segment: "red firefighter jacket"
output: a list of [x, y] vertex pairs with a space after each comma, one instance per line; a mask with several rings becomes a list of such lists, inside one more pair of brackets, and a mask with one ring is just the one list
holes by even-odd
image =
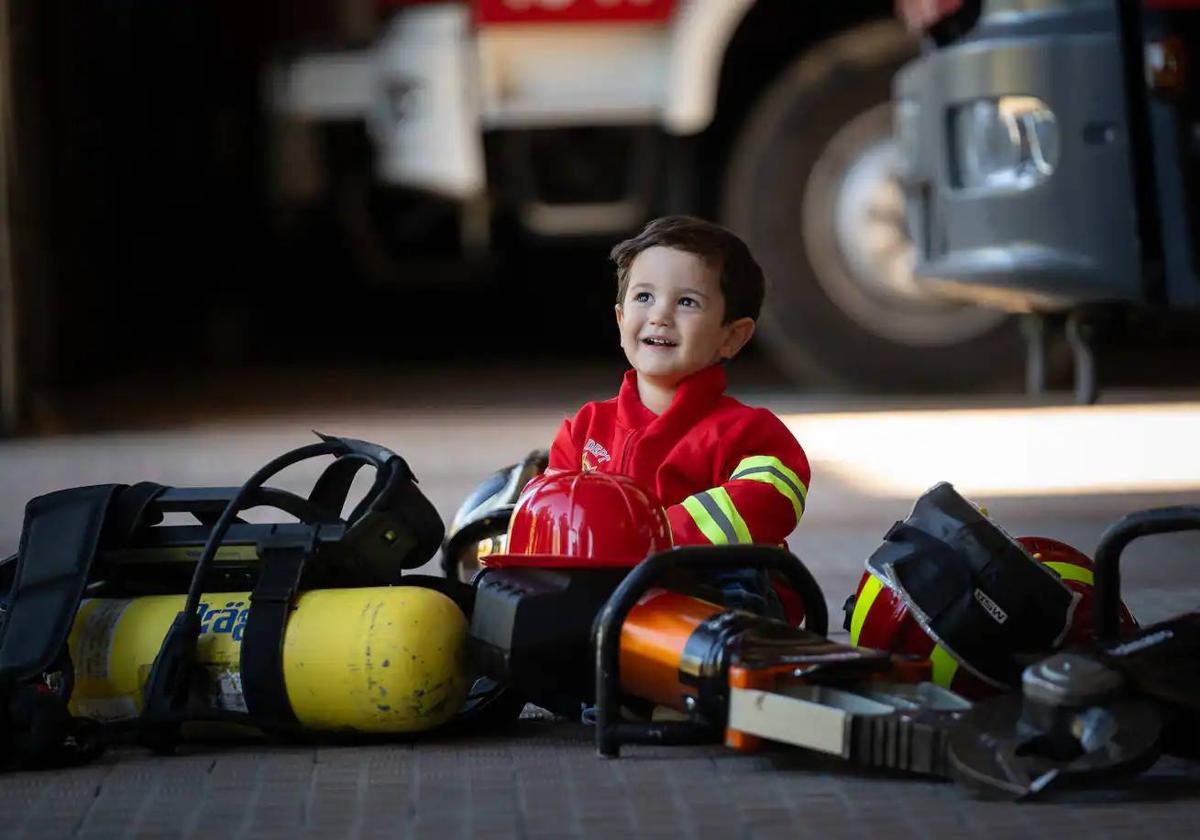
[[617, 398], [585, 404], [574, 417], [564, 421], [553, 444], [549, 464], [550, 471], [596, 470], [625, 474], [653, 491], [666, 506], [675, 544], [783, 543], [804, 512], [811, 470], [803, 450], [783, 423], [770, 410], [749, 407], [724, 394], [726, 374], [719, 364], [687, 377], [680, 385], [667, 411], [657, 416], [640, 402], [635, 371], [627, 371]]

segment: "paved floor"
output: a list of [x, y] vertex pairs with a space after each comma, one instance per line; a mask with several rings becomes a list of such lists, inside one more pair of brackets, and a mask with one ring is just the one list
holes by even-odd
[[[13, 773], [0, 777], [0, 835], [18, 837], [566, 837], [767, 837], [968, 836], [978, 837], [1188, 835], [1200, 811], [1200, 769], [1166, 758], [1134, 784], [1035, 805], [979, 802], [950, 784], [848, 772], [831, 761], [785, 749], [746, 757], [716, 747], [632, 748], [618, 761], [596, 758], [587, 726], [533, 718], [508, 735], [350, 746], [194, 745], [179, 757], [157, 757], [136, 749], [113, 751], [86, 768], [43, 773]], [[53, 489], [96, 482], [154, 480], [172, 484], [233, 485], [279, 452], [309, 441], [312, 427], [378, 441], [406, 455], [444, 518], [481, 476], [548, 440], [567, 406], [589, 395], [592, 383], [573, 380], [518, 403], [481, 404], [461, 389], [448, 391], [444, 403], [398, 404], [354, 401], [271, 413], [239, 412], [172, 417], [168, 399], [146, 407], [147, 422], [113, 422], [100, 434], [74, 431], [36, 439], [0, 441], [0, 554], [15, 549], [25, 499]], [[833, 616], [858, 579], [863, 563], [891, 522], [904, 516], [913, 500], [870, 489], [839, 471], [836, 455], [811, 452], [816, 477], [811, 509], [790, 542], [824, 586]], [[1090, 552], [1109, 521], [1138, 508], [1200, 500], [1199, 475], [1194, 486], [1125, 493], [999, 494], [987, 500], [993, 516], [1010, 531], [1058, 537]], [[1127, 562], [1128, 601], [1144, 621], [1200, 605], [1197, 535], [1178, 535], [1135, 542]], [[837, 400], [764, 393], [757, 402], [791, 412], [829, 412]], [[304, 490], [316, 474], [314, 466], [283, 475], [280, 486]], [[1110, 444], [1119, 448], [1139, 433], [1129, 427]], [[897, 405], [864, 406], [877, 412]]]
[[8, 775], [0, 783], [0, 836], [30, 838], [87, 837], [236, 838], [333, 837], [492, 838], [814, 838], [907, 836], [1038, 837], [1187, 837], [1199, 811], [1200, 769], [1168, 758], [1129, 785], [1062, 796], [1048, 803], [1017, 804], [976, 800], [952, 784], [850, 772], [828, 759], [782, 750], [741, 757], [716, 747], [631, 748], [618, 760], [596, 758], [586, 726], [526, 720], [510, 736], [374, 746], [201, 748], [168, 759], [134, 751], [110, 753], [91, 766], [72, 770]]

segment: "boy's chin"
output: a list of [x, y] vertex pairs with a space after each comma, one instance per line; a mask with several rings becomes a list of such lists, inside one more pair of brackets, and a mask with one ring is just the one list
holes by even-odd
[[639, 379], [659, 387], [673, 388], [686, 378], [697, 371], [683, 371], [671, 368], [665, 369], [659, 369], [652, 366], [641, 366], [633, 365], [638, 375]]

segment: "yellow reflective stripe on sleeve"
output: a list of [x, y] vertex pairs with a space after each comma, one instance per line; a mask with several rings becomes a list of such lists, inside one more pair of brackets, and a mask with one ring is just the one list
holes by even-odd
[[1045, 562], [1044, 565], [1052, 570], [1060, 576], [1063, 580], [1067, 580], [1079, 582], [1089, 585], [1094, 585], [1094, 575], [1091, 569], [1076, 564], [1060, 562]]
[[742, 544], [751, 544], [753, 540], [747, 525], [737, 509], [725, 488], [717, 487], [703, 493], [713, 500], [725, 515], [732, 525], [736, 538], [736, 542]]
[[714, 545], [737, 544], [748, 544], [753, 541], [747, 525], [735, 507], [727, 491], [719, 487], [688, 497], [682, 504], [705, 537]]
[[733, 471], [730, 480], [754, 480], [770, 484], [786, 498], [790, 501], [799, 520], [803, 514], [806, 502], [807, 488], [794, 471], [790, 469], [779, 459], [772, 456], [751, 456], [742, 460]]
[[873, 575], [869, 575], [856, 599], [851, 621], [850, 634], [850, 641], [852, 645], [859, 645], [862, 629], [870, 609], [883, 587], [882, 581]]
[[689, 496], [681, 503], [701, 532], [712, 544], [717, 545], [727, 544], [728, 540], [721, 529], [696, 496]]
[[929, 656], [932, 664], [932, 677], [934, 683], [943, 687], [949, 688], [960, 664], [953, 657], [946, 648], [936, 643]]

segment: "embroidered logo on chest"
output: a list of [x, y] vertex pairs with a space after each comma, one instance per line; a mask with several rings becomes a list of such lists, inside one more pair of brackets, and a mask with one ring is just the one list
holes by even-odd
[[[586, 442], [582, 456], [582, 468], [585, 470], [591, 470], [596, 469], [602, 464], [611, 460], [611, 456], [604, 446], [589, 438]], [[589, 459], [589, 454], [596, 460]]]

